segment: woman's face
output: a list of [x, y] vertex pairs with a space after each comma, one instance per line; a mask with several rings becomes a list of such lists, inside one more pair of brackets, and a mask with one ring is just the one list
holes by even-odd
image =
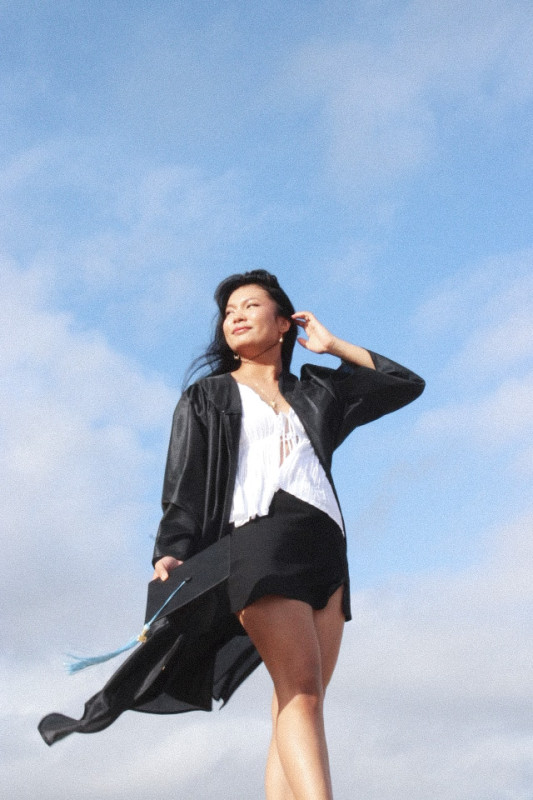
[[285, 318], [278, 315], [276, 304], [267, 291], [260, 286], [255, 284], [238, 287], [230, 296], [227, 303], [223, 325], [224, 336], [229, 347], [235, 352], [249, 358], [256, 356], [263, 350], [279, 341], [280, 336], [290, 328], [290, 322]]

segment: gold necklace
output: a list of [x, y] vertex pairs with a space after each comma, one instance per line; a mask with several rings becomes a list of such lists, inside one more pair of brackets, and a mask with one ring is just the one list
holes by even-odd
[[279, 394], [279, 385], [277, 386], [276, 391], [273, 397], [269, 399], [262, 389], [260, 385], [255, 381], [251, 381], [252, 384], [261, 400], [267, 404], [278, 414], [278, 403], [276, 398]]

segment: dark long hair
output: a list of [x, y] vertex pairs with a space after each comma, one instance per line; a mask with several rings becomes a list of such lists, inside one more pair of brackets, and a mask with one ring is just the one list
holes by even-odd
[[237, 288], [251, 284], [258, 285], [265, 290], [276, 304], [278, 315], [288, 319], [291, 323], [291, 327], [284, 335], [281, 351], [282, 365], [284, 371], [289, 371], [294, 347], [297, 335], [297, 326], [291, 318], [295, 310], [288, 296], [279, 285], [276, 276], [264, 270], [254, 270], [248, 272], [232, 275], [222, 281], [215, 290], [214, 298], [218, 307], [218, 312], [215, 318], [215, 323], [213, 339], [203, 354], [194, 360], [187, 372], [185, 383], [189, 382], [193, 375], [202, 369], [203, 375], [218, 375], [234, 371], [239, 365], [226, 341], [223, 331], [223, 325], [227, 303], [230, 296]]

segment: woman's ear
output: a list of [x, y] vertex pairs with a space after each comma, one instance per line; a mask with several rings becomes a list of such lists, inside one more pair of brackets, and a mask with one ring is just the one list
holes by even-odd
[[283, 317], [280, 318], [280, 323], [279, 327], [280, 333], [284, 334], [285, 333], [292, 327], [292, 321], [287, 319]]

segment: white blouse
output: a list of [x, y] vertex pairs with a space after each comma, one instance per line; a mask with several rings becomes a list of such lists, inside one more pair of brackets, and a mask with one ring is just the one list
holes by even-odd
[[257, 516], [267, 516], [274, 493], [281, 489], [327, 513], [344, 531], [341, 513], [331, 485], [319, 461], [299, 418], [291, 407], [289, 414], [275, 412], [251, 387], [238, 383], [243, 408], [237, 474], [230, 520], [237, 528]]

